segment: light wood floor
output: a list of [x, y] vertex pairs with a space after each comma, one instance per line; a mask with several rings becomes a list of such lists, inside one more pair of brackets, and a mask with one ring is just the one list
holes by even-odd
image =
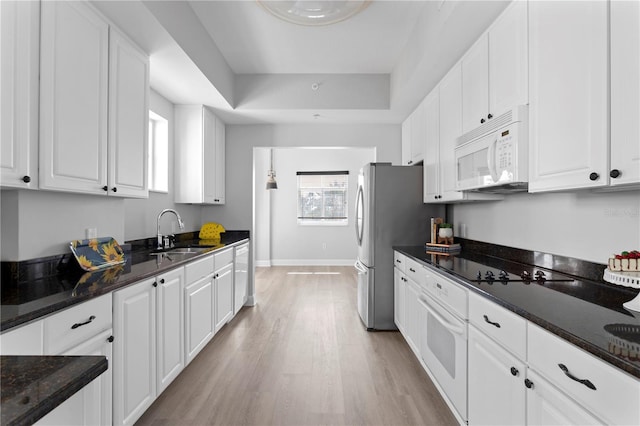
[[[156, 401], [139, 421], [138, 425], [330, 425], [453, 425], [457, 422], [399, 332], [367, 332], [360, 321], [356, 309], [356, 276], [352, 267], [273, 267], [256, 269], [257, 306], [243, 308], [234, 319], [219, 332], [211, 342]], [[289, 274], [296, 271], [317, 272], [336, 272], [340, 274]]]

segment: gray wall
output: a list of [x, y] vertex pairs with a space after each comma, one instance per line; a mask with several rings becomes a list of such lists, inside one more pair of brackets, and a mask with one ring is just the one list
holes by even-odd
[[454, 205], [453, 210], [456, 231], [460, 236], [460, 225], [465, 224], [467, 238], [521, 248], [568, 256], [604, 264], [612, 253], [640, 248], [640, 191], [632, 191], [605, 193], [583, 191], [574, 193], [516, 194], [509, 195], [503, 201]]

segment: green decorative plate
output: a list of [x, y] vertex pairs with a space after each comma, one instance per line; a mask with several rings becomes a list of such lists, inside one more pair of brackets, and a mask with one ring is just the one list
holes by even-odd
[[115, 239], [111, 237], [103, 237], [92, 239], [70, 241], [70, 248], [82, 269], [88, 271], [94, 271], [125, 263], [126, 260], [122, 249]]

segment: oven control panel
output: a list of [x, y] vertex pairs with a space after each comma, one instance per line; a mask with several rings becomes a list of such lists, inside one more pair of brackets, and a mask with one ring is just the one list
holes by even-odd
[[459, 315], [462, 319], [468, 319], [468, 291], [460, 285], [454, 282], [440, 274], [434, 271], [430, 271], [427, 278], [427, 284], [426, 289], [429, 294], [439, 302]]

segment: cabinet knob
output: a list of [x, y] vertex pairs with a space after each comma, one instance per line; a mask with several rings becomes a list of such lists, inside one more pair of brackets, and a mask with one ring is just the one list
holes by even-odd
[[26, 175], [22, 178], [22, 181], [25, 183], [30, 183], [31, 181], [31, 180], [30, 176]]
[[152, 287], [157, 287], [158, 283], [154, 281], [152, 285], [154, 286]]
[[117, 191], [117, 187], [113, 187], [112, 190], [115, 194]]
[[510, 371], [513, 376], [517, 376], [519, 374], [519, 370], [517, 368], [513, 367], [512, 368], [511, 366]]
[[592, 181], [594, 181], [598, 180], [599, 176], [599, 174], [595, 172], [593, 172], [589, 175], [589, 179]]
[[618, 178], [621, 174], [621, 173], [618, 169], [614, 169], [610, 171], [610, 177], [613, 178]]
[[407, 164], [410, 165], [414, 162], [411, 160], [410, 161], [409, 160]]
[[114, 340], [114, 336], [110, 336], [107, 338], [107, 342], [112, 343]]
[[106, 185], [101, 188], [106, 192], [108, 191], [108, 185], [107, 187]]
[[493, 116], [490, 112], [487, 117], [488, 119], [492, 119], [493, 117]]
[[485, 121], [486, 121], [483, 117], [480, 121], [481, 124], [485, 123]]
[[165, 283], [165, 279], [160, 279], [160, 283], [163, 284]]
[[524, 382], [525, 386], [529, 389], [533, 388], [533, 382], [528, 379], [525, 379]]

